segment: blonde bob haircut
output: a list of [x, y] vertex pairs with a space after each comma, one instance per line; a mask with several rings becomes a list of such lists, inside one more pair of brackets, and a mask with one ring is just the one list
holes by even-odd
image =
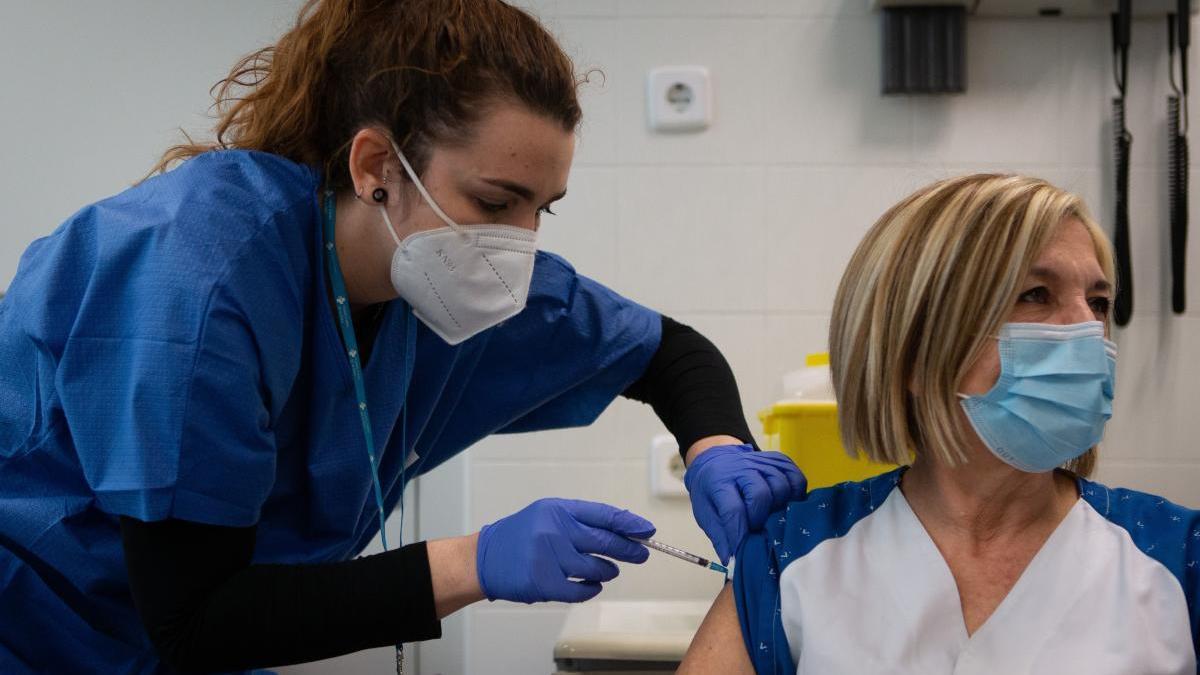
[[[1032, 266], [1060, 224], [1069, 218], [1081, 221], [1091, 234], [1097, 258], [1107, 280], [1116, 285], [1112, 246], [1079, 197], [1039, 179], [1013, 175], [977, 174], [944, 180], [922, 188], [891, 208], [873, 225], [852, 256], [837, 291], [830, 328], [830, 361], [843, 445], [853, 455], [858, 449], [874, 461], [909, 464], [914, 455], [930, 453], [952, 466], [966, 460], [963, 450], [969, 443], [957, 393], [967, 372], [1010, 315]], [[1063, 466], [1079, 475], [1088, 476], [1094, 467], [1096, 448]]]

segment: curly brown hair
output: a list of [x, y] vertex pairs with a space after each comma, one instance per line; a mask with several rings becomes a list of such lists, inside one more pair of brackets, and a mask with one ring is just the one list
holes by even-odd
[[518, 102], [574, 131], [581, 117], [574, 66], [552, 35], [531, 15], [500, 0], [308, 0], [294, 26], [274, 44], [243, 57], [213, 89], [217, 119], [214, 142], [188, 142], [168, 148], [151, 173], [164, 172], [174, 164], [211, 150], [234, 148], [268, 152], [323, 169], [327, 186], [336, 190], [349, 186], [348, 157], [350, 142], [357, 131], [373, 124], [387, 129], [420, 172], [424, 166], [431, 143], [455, 143], [469, 139], [474, 122], [498, 99]]

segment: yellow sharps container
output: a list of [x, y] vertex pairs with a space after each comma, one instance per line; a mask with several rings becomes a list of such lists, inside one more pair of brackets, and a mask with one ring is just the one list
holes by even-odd
[[810, 490], [846, 481], [859, 481], [893, 469], [895, 465], [870, 462], [864, 456], [852, 457], [845, 452], [840, 441], [837, 420], [837, 409], [828, 372], [829, 353], [813, 353], [806, 356], [806, 369], [785, 376], [785, 389], [791, 394], [759, 413], [767, 441], [767, 449], [781, 451], [793, 459], [807, 478]]

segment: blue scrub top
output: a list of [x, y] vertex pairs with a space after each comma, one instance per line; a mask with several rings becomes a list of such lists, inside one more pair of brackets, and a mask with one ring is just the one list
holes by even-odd
[[[343, 560], [358, 554], [378, 532], [377, 511], [349, 367], [328, 302], [320, 247], [319, 172], [273, 155], [224, 149], [200, 155], [172, 171], [84, 209], [26, 251], [8, 295], [0, 306], [0, 671], [151, 672], [161, 667], [132, 604], [121, 549], [118, 515], [150, 521], [172, 518], [228, 526], [258, 525], [255, 563], [312, 563]], [[364, 375], [375, 437], [382, 450], [379, 473], [388, 510], [400, 499], [403, 461], [410, 450], [419, 457], [403, 478], [430, 470], [489, 434], [586, 425], [644, 371], [660, 340], [660, 316], [583, 277], [555, 255], [538, 253], [527, 309], [508, 321], [452, 348], [423, 325], [417, 328], [415, 367], [409, 391], [402, 391], [406, 321], [416, 321], [400, 301], [388, 304]], [[406, 405], [407, 434], [398, 428]]]

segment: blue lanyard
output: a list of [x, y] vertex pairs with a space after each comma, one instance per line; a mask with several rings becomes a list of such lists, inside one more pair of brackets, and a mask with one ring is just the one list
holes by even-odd
[[[389, 549], [385, 529], [386, 515], [378, 469], [380, 460], [374, 439], [367, 401], [362, 367], [347, 293], [335, 246], [335, 199], [332, 190], [325, 190], [324, 221], [323, 228], [325, 256], [341, 334], [348, 357], [369, 461], [375, 499], [378, 510], [380, 534], [384, 551]], [[410, 312], [406, 317], [405, 370], [402, 392], [407, 396], [415, 358], [415, 322]], [[402, 405], [401, 432], [401, 452], [406, 454], [408, 450], [406, 440], [408, 407], [406, 402]], [[407, 458], [403, 456], [400, 480], [401, 529], [403, 526], [403, 498], [405, 462]]]

